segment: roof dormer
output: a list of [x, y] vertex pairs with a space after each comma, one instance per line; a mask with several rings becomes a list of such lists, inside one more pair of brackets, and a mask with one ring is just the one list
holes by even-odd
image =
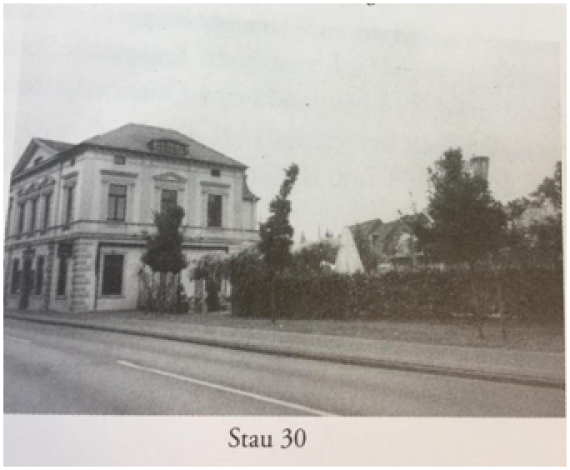
[[188, 150], [187, 145], [177, 141], [169, 139], [154, 139], [149, 142], [148, 146], [151, 151], [156, 153], [172, 155], [177, 156], [185, 156], [188, 154]]

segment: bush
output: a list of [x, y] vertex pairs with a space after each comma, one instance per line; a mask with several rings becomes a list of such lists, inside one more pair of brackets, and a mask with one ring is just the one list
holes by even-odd
[[[500, 270], [497, 274], [489, 270], [471, 272], [467, 270], [412, 272], [392, 272], [382, 275], [357, 274], [350, 276], [333, 273], [298, 275], [281, 275], [276, 278], [277, 317], [292, 319], [317, 319], [448, 318], [452, 316], [473, 316], [474, 308], [471, 288], [474, 282], [478, 295], [478, 305], [485, 316], [500, 310], [499, 286], [502, 287], [503, 304], [506, 315], [524, 320], [563, 321], [563, 279], [561, 270], [545, 269], [511, 269]], [[232, 314], [242, 316], [270, 318], [270, 286], [262, 271], [247, 273], [241, 271], [240, 276], [232, 276]]]

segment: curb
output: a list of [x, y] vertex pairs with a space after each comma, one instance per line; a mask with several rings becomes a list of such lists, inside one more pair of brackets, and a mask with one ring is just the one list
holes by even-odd
[[71, 327], [75, 328], [174, 341], [262, 354], [356, 366], [393, 370], [459, 378], [481, 380], [503, 383], [532, 386], [565, 390], [565, 380], [550, 378], [480, 371], [418, 363], [352, 356], [346, 356], [330, 353], [305, 351], [282, 346], [250, 343], [219, 339], [176, 334], [136, 330], [136, 329], [86, 323], [69, 320], [61, 320], [5, 314], [3, 318], [8, 318], [26, 322]]

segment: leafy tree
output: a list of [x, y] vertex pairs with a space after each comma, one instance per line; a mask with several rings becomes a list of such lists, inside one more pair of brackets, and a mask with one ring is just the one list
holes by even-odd
[[532, 195], [538, 202], [542, 203], [549, 200], [553, 205], [555, 209], [560, 210], [562, 206], [562, 166], [561, 161], [556, 162], [554, 176], [551, 178], [547, 176]]
[[370, 241], [366, 237], [362, 228], [360, 225], [356, 225], [352, 231], [353, 237], [361, 259], [362, 264], [366, 273], [369, 273], [376, 269], [378, 264], [378, 258], [375, 252], [372, 247]]
[[160, 213], [155, 213], [154, 219], [157, 230], [157, 234], [151, 235], [145, 234], [145, 238], [147, 243], [146, 249], [141, 258], [142, 262], [153, 270], [151, 271], [160, 273], [159, 300], [158, 304], [159, 308], [166, 309], [166, 273], [178, 274], [187, 265], [185, 257], [182, 251], [183, 236], [180, 230], [181, 223], [184, 216], [184, 210], [178, 205]]
[[485, 260], [489, 255], [498, 251], [502, 245], [506, 218], [502, 205], [492, 197], [486, 180], [469, 173], [460, 148], [448, 150], [435, 164], [435, 169], [429, 169], [430, 181], [432, 186], [427, 211], [430, 221], [423, 224], [415, 234], [423, 245], [429, 246], [432, 256], [438, 260], [450, 264], [466, 263], [472, 265], [476, 262]]
[[263, 256], [272, 287], [271, 300], [272, 320], [275, 322], [276, 311], [274, 281], [275, 275], [283, 270], [283, 268], [289, 264], [291, 257], [290, 249], [293, 243], [293, 238], [294, 230], [289, 221], [289, 216], [291, 212], [291, 201], [288, 199], [299, 174], [299, 168], [296, 164], [292, 164], [289, 168], [285, 170], [286, 177], [282, 184], [278, 195], [271, 201], [269, 209], [271, 214], [268, 220], [260, 225], [260, 239], [259, 248]]
[[[486, 180], [477, 176], [472, 176], [468, 170], [460, 148], [447, 150], [435, 163], [435, 167], [428, 170], [431, 186], [427, 211], [428, 221], [421, 222], [418, 218], [412, 227], [420, 245], [429, 255], [432, 260], [443, 262], [449, 266], [467, 266], [473, 271], [477, 263], [489, 261], [492, 255], [497, 253], [504, 243], [506, 216], [501, 204], [492, 197]], [[474, 280], [472, 286], [473, 308], [478, 325], [479, 335], [483, 336], [482, 326], [485, 317], [479, 308], [479, 293]]]
[[[530, 199], [525, 197], [510, 201], [505, 209], [509, 223], [509, 227], [505, 245], [505, 252], [509, 261], [517, 264], [524, 263], [558, 265], [562, 259], [562, 171], [560, 160], [556, 165], [553, 177], [546, 177], [534, 192], [530, 194]], [[543, 209], [545, 213], [534, 220], [527, 218], [525, 223], [524, 215], [527, 210], [538, 210], [539, 215]], [[554, 214], [548, 207], [549, 203], [554, 210]]]

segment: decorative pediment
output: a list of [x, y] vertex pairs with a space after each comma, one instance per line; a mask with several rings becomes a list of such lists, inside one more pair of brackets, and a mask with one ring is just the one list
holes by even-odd
[[156, 181], [171, 183], [186, 184], [187, 180], [181, 176], [173, 172], [167, 172], [162, 174], [156, 175], [152, 178]]
[[44, 177], [40, 179], [38, 183], [38, 187], [41, 188], [47, 187], [55, 184], [55, 179], [50, 176], [44, 176]]

